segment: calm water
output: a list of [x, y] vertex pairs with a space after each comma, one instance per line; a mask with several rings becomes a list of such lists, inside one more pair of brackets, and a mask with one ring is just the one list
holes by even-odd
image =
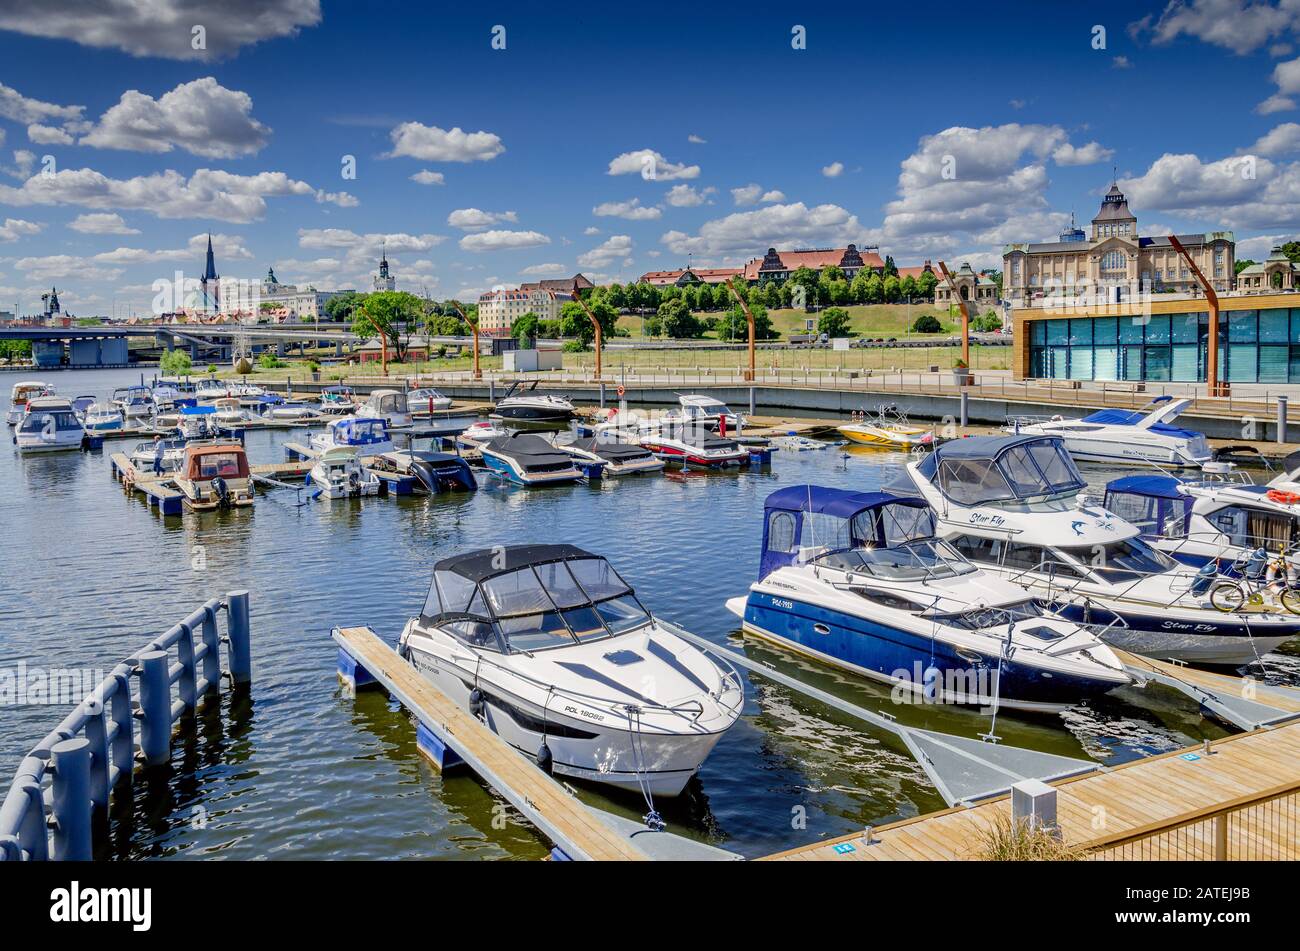
[[[107, 455], [70, 453], [22, 459], [7, 445], [0, 448], [0, 666], [108, 668], [207, 599], [238, 587], [251, 590], [255, 668], [251, 701], [202, 722], [196, 737], [177, 747], [171, 769], [137, 782], [137, 795], [116, 809], [106, 857], [538, 858], [547, 847], [518, 816], [494, 821], [498, 799], [473, 777], [440, 778], [417, 753], [410, 718], [378, 693], [345, 699], [336, 682], [332, 625], [369, 624], [391, 642], [422, 602], [433, 562], [459, 549], [503, 543], [567, 541], [609, 556], [652, 610], [722, 644], [736, 632], [723, 600], [745, 591], [757, 568], [762, 500], [778, 486], [809, 482], [868, 490], [893, 477], [904, 457], [868, 450], [779, 453], [771, 471], [636, 477], [598, 485], [534, 490], [487, 485], [475, 494], [294, 505], [296, 492], [261, 494], [253, 511], [160, 517], [111, 479]], [[684, 798], [659, 804], [672, 829], [753, 856], [945, 805], [900, 743], [798, 694], [755, 678], [743, 720], [721, 742]], [[996, 731], [1008, 742], [1113, 763], [1225, 734], [1180, 696], [1152, 689], [1108, 697], [1098, 706], [1055, 716], [1000, 715]], [[744, 647], [762, 659], [871, 709], [889, 709], [906, 722], [973, 737], [989, 722], [972, 711], [892, 706], [886, 691], [750, 641]], [[66, 707], [29, 705], [0, 708], [0, 780], [6, 785], [22, 754], [64, 716]], [[49, 375], [63, 395], [96, 394], [138, 380], [138, 372], [100, 371]], [[249, 434], [252, 461], [280, 461], [289, 430]], [[583, 787], [581, 796], [630, 817], [645, 812], [637, 798]], [[1269, 659], [1270, 680], [1300, 683], [1300, 651]], [[1091, 469], [1087, 477], [1101, 485], [1109, 474]]]

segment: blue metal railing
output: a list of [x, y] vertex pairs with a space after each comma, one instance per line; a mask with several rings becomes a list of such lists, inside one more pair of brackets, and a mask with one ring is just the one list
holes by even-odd
[[[220, 688], [220, 644], [227, 646], [227, 674], [235, 685], [251, 681], [249, 598], [245, 590], [207, 601], [190, 615], [121, 663], [22, 760], [0, 808], [0, 860], [88, 860], [92, 858], [92, 813], [107, 808], [112, 790], [124, 779], [129, 781], [137, 762], [145, 766], [161, 765], [170, 760], [172, 727], [181, 716], [194, 709], [201, 697]], [[216, 616], [226, 613], [226, 636], [220, 636]], [[133, 678], [139, 702], [132, 704]], [[134, 721], [140, 721], [137, 747]]]

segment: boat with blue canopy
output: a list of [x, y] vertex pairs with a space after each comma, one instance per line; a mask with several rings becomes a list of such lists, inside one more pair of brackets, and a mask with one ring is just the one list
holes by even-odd
[[1002, 706], [1039, 711], [1058, 710], [1132, 682], [1113, 653], [1090, 629], [1048, 611], [1022, 588], [972, 564], [949, 543], [934, 536], [935, 515], [923, 498], [798, 484], [775, 491], [766, 499], [759, 577], [746, 596], [730, 599], [726, 607], [741, 617], [744, 631], [865, 677], [891, 683], [904, 702], [936, 702]]
[[350, 417], [332, 421], [325, 433], [312, 435], [310, 440], [311, 448], [319, 454], [331, 448], [345, 446], [356, 449], [362, 457], [378, 455], [390, 452], [395, 448], [389, 433], [386, 421], [380, 419]]
[[1004, 431], [1017, 435], [1047, 435], [1060, 437], [1075, 460], [1105, 463], [1156, 464], [1181, 468], [1198, 468], [1214, 459], [1204, 434], [1171, 424], [1193, 401], [1189, 399], [1178, 399], [1165, 395], [1156, 398], [1139, 410], [1102, 409], [1080, 419], [1017, 415], [1009, 417]]

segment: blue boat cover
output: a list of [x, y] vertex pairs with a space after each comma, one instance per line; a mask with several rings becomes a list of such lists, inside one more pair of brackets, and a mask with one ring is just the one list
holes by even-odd
[[805, 484], [785, 487], [770, 494], [765, 502], [765, 509], [775, 509], [816, 513], [844, 519], [849, 519], [864, 511], [891, 504], [925, 507], [929, 504], [917, 497], [902, 497], [886, 492], [860, 492]]
[[[1083, 422], [1108, 425], [1135, 425], [1147, 414], [1137, 411], [1129, 411], [1117, 409], [1103, 409], [1082, 418]], [[1166, 435], [1184, 438], [1192, 438], [1199, 435], [1197, 432], [1163, 423], [1158, 423], [1148, 427], [1150, 431]]]
[[180, 408], [180, 414], [188, 416], [195, 415], [208, 415], [216, 412], [216, 408], [212, 406], [185, 405]]
[[1178, 490], [1181, 481], [1170, 476], [1152, 475], [1133, 475], [1120, 478], [1109, 482], [1106, 487], [1107, 494], [1118, 493], [1138, 495], [1146, 497], [1175, 500], [1186, 498]]

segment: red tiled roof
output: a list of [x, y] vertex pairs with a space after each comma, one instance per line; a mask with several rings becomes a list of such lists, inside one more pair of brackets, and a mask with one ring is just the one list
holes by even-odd
[[[743, 269], [739, 268], [693, 268], [689, 269], [704, 283], [714, 284], [723, 283], [729, 278], [741, 274]], [[686, 269], [646, 272], [638, 281], [662, 286], [676, 283], [684, 273]]]
[[[794, 251], [777, 251], [782, 263], [790, 272], [804, 266], [819, 271], [829, 266], [839, 266], [848, 248], [818, 249]], [[884, 261], [876, 251], [857, 249], [865, 267], [879, 269], [883, 269]], [[746, 279], [752, 281], [758, 280], [760, 267], [765, 259], [760, 257], [753, 259], [746, 264], [744, 270]]]

